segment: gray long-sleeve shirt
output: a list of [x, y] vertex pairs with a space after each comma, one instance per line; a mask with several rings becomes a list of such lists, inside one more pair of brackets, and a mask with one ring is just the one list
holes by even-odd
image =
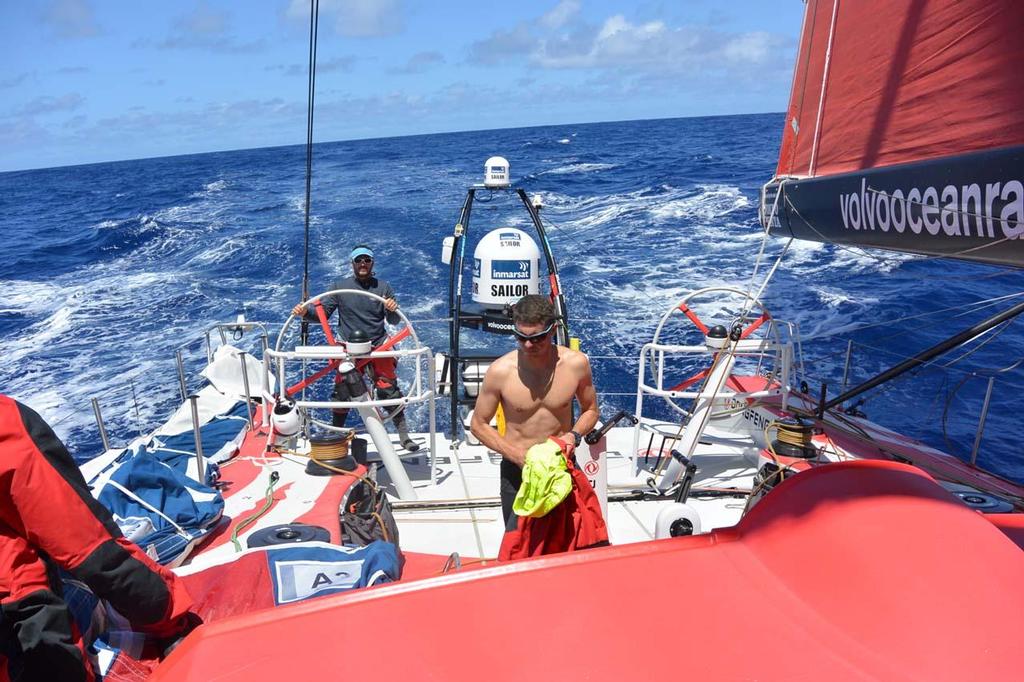
[[[338, 332], [341, 340], [348, 341], [351, 333], [356, 330], [362, 330], [375, 345], [381, 342], [387, 335], [384, 323], [386, 318], [388, 323], [397, 324], [402, 318], [395, 312], [387, 312], [382, 302], [360, 295], [348, 295], [340, 293], [324, 297], [320, 300], [327, 318], [338, 309]], [[331, 285], [330, 290], [351, 290], [364, 291], [375, 294], [383, 298], [395, 298], [394, 291], [387, 281], [372, 276], [362, 283], [353, 276], [336, 279]], [[314, 308], [310, 305], [305, 318], [314, 320], [318, 319]]]

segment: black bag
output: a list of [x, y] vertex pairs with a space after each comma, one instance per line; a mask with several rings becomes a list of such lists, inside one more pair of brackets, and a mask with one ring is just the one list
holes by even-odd
[[376, 540], [382, 540], [395, 544], [401, 558], [398, 528], [394, 518], [390, 503], [382, 489], [374, 489], [368, 480], [359, 480], [349, 490], [343, 501], [340, 514], [342, 543], [348, 545], [365, 546]]

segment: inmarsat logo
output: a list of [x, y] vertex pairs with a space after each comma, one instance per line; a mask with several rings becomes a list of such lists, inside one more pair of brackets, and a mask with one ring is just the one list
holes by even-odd
[[839, 195], [841, 218], [845, 229], [893, 231], [901, 233], [908, 229], [915, 234], [921, 234], [923, 230], [932, 236], [973, 236], [994, 239], [1016, 239], [1024, 235], [1024, 184], [1017, 180], [956, 185], [945, 185], [942, 189], [930, 185], [924, 188], [912, 187], [908, 190], [879, 191], [868, 187], [867, 180], [862, 178], [860, 192], [844, 193]]
[[530, 260], [520, 260], [518, 261], [496, 261], [492, 262], [492, 271], [491, 275], [493, 279], [530, 279], [531, 275]]

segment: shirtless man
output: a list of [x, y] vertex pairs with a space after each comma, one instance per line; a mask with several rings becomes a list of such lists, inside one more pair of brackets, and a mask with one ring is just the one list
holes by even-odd
[[[569, 457], [584, 435], [594, 428], [599, 418], [598, 406], [588, 358], [583, 353], [556, 345], [553, 340], [555, 320], [555, 309], [545, 296], [527, 295], [513, 306], [513, 322], [518, 348], [493, 362], [483, 379], [471, 422], [471, 431], [486, 447], [502, 455], [500, 495], [507, 530], [515, 529], [517, 520], [512, 511], [512, 505], [521, 484], [526, 451], [532, 446], [554, 436], [567, 443]], [[506, 425], [505, 435], [501, 435], [490, 423], [501, 403]], [[573, 425], [571, 420], [572, 400], [575, 395], [582, 411]]]

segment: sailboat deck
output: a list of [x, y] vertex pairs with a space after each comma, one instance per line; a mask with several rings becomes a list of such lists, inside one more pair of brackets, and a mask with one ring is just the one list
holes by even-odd
[[[459, 443], [457, 460], [453, 455], [450, 441], [438, 435], [435, 481], [430, 480], [429, 452], [420, 451], [402, 458], [417, 495], [417, 501], [404, 501], [396, 499], [384, 467], [379, 468], [379, 482], [389, 487], [403, 550], [420, 553], [443, 554], [458, 553], [461, 557], [488, 558], [497, 556], [504, 528], [498, 492], [500, 456], [481, 445]], [[614, 428], [605, 437], [609, 499], [606, 518], [611, 543], [621, 544], [654, 539], [656, 515], [671, 499], [654, 495], [648, 481], [654, 477], [659, 457], [639, 457], [636, 467], [627, 454], [632, 451], [633, 428]], [[698, 468], [689, 503], [700, 514], [703, 531], [735, 524], [739, 519], [756, 470], [756, 448], [752, 442], [729, 444], [700, 443], [693, 459]], [[576, 457], [583, 462], [589, 455], [589, 446], [583, 444]], [[425, 444], [427, 439], [421, 434], [415, 438]], [[649, 499], [624, 499], [640, 497], [644, 491]]]

